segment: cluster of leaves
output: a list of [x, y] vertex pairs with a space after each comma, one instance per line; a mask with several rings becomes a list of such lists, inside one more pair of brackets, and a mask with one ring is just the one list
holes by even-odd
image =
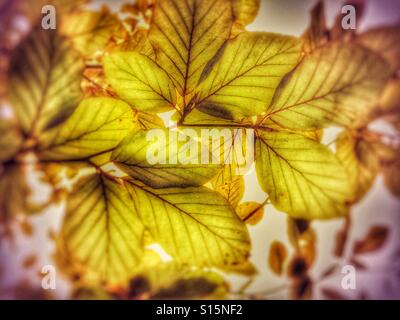
[[[189, 297], [217, 296], [226, 291], [226, 283], [207, 269], [217, 268], [226, 272], [255, 273], [249, 261], [251, 246], [246, 224], [255, 224], [262, 218], [265, 204], [270, 204], [289, 215], [296, 228], [305, 220], [326, 219], [347, 216], [352, 205], [361, 199], [371, 187], [376, 176], [381, 172], [390, 191], [399, 195], [399, 149], [393, 140], [367, 128], [374, 120], [383, 118], [399, 130], [400, 101], [398, 72], [400, 57], [398, 26], [383, 27], [360, 34], [340, 32], [336, 25], [331, 31], [326, 27], [322, 2], [313, 10], [311, 26], [301, 38], [263, 32], [248, 32], [245, 27], [258, 15], [258, 0], [178, 0], [141, 1], [123, 6], [117, 14], [105, 8], [99, 11], [88, 11], [79, 0], [60, 10], [59, 29], [43, 31], [37, 23], [38, 17], [31, 19], [31, 31], [4, 57], [7, 71], [0, 81], [8, 86], [5, 98], [12, 116], [0, 120], [1, 171], [0, 190], [0, 217], [5, 226], [20, 213], [32, 212], [26, 173], [28, 165], [33, 165], [53, 187], [54, 193], [50, 203], [65, 199], [67, 208], [61, 232], [56, 238], [58, 246], [57, 259], [64, 270], [86, 288], [103, 284], [119, 297], [169, 297], [197, 283], [200, 290], [188, 293]], [[264, 203], [241, 202], [244, 192], [244, 178], [235, 172], [237, 164], [223, 165], [150, 164], [146, 158], [146, 150], [152, 146], [146, 139], [146, 131], [156, 128], [170, 133], [159, 113], [170, 112], [174, 128], [255, 129], [255, 164], [259, 184], [269, 197]], [[292, 267], [298, 290], [307, 288], [307, 271], [315, 256], [315, 233], [308, 227], [297, 234], [293, 244], [308, 267], [298, 268], [298, 259], [293, 259]], [[277, 242], [271, 250], [270, 263], [272, 271], [282, 275], [282, 264], [287, 254]], [[321, 142], [323, 130], [330, 126], [344, 128], [336, 140], [336, 151]], [[157, 243], [174, 261], [159, 272], [155, 266], [161, 262], [148, 247]], [[154, 273], [174, 273], [163, 280], [150, 280], [149, 266], [153, 266]], [[3, 1], [10, 17], [16, 12], [10, 1]], [[168, 145], [166, 154], [172, 158], [178, 152]], [[133, 286], [119, 289], [114, 286], [129, 283]]]

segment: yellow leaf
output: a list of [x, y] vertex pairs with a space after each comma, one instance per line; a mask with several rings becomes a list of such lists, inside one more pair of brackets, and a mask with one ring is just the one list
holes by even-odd
[[60, 26], [61, 34], [65, 34], [71, 38], [75, 46], [80, 52], [86, 56], [92, 55], [98, 51], [104, 51], [107, 47], [113, 37], [124, 37], [124, 29], [117, 16], [113, 14], [107, 9], [103, 9], [100, 11], [87, 11], [75, 12], [65, 16]]
[[149, 35], [151, 42], [155, 50], [158, 64], [164, 68], [173, 80], [174, 84], [181, 96], [185, 96], [193, 91], [196, 86], [205, 67], [229, 37], [232, 23], [232, 9], [230, 0], [190, 0], [186, 1], [176, 0], [159, 0], [155, 5], [151, 27]]
[[13, 56], [9, 77], [10, 86], [9, 93], [9, 98], [19, 123], [25, 134], [38, 134], [64, 121], [74, 110], [77, 106], [81, 95], [80, 85], [81, 81], [81, 75], [84, 65], [79, 55], [72, 49], [71, 45], [65, 38], [58, 35], [56, 31], [43, 29], [38, 24], [29, 36], [19, 46]]
[[137, 109], [143, 111], [160, 112], [167, 111], [174, 107], [176, 103], [176, 94], [174, 86], [167, 73], [160, 68], [149, 58], [139, 53], [133, 52], [120, 52], [112, 54], [104, 59], [104, 64], [106, 79], [121, 98], [131, 104]]
[[135, 299], [146, 296], [151, 299], [223, 299], [228, 292], [229, 285], [220, 274], [212, 271], [203, 270], [186, 266], [180, 266], [174, 263], [164, 263], [144, 271], [133, 278], [130, 283], [129, 298]]
[[38, 157], [42, 160], [53, 160], [57, 161], [66, 160], [83, 160], [102, 153], [113, 150], [128, 133], [135, 128], [134, 115], [129, 105], [119, 100], [108, 98], [90, 98], [82, 101], [74, 113], [66, 122], [42, 135], [40, 141], [38, 151]]
[[336, 142], [336, 154], [346, 170], [348, 175], [349, 182], [352, 186], [353, 190], [355, 190], [354, 201], [359, 201], [371, 188], [379, 171], [374, 145], [365, 140], [361, 137], [357, 137], [355, 133], [351, 131], [346, 131], [339, 135]]
[[233, 2], [233, 7], [235, 18], [235, 22], [240, 24], [244, 26], [249, 24], [253, 22], [255, 19], [258, 13], [260, 6], [260, 0], [232, 0]]
[[164, 122], [163, 121], [160, 117], [154, 114], [150, 113], [142, 112], [138, 112], [137, 115], [137, 121], [141, 129], [146, 130], [154, 129], [159, 128], [165, 128]]
[[212, 150], [209, 150], [209, 164], [205, 164], [202, 160], [202, 140], [196, 140], [197, 134], [194, 130], [182, 132], [172, 131], [169, 129], [155, 129], [147, 131], [139, 130], [128, 135], [115, 150], [112, 157], [115, 164], [132, 177], [138, 179], [155, 188], [174, 187], [172, 186], [182, 187], [203, 185], [220, 171], [224, 162], [213, 164], [210, 158]]
[[283, 271], [283, 266], [287, 257], [287, 251], [285, 247], [282, 243], [278, 241], [274, 241], [271, 245], [269, 253], [268, 263], [271, 270], [277, 275], [282, 275]]
[[370, 114], [377, 103], [386, 81], [390, 75], [390, 71], [386, 62], [377, 54], [356, 44], [336, 42], [332, 42], [320, 48], [305, 56], [303, 60], [297, 68], [285, 78], [277, 92], [273, 102], [269, 107], [263, 125], [271, 124], [294, 130], [310, 130], [322, 128], [328, 125], [334, 124], [347, 127], [355, 127], [368, 120]]
[[145, 226], [151, 233], [154, 239], [163, 247], [166, 252], [174, 257], [178, 263], [184, 263], [199, 266], [211, 266], [220, 267], [236, 265], [245, 262], [249, 254], [250, 246], [250, 240], [246, 227], [240, 220], [225, 199], [217, 193], [203, 187], [189, 188], [177, 188], [155, 189], [148, 187], [137, 181], [128, 180], [128, 189], [134, 200], [135, 206], [140, 217]]
[[108, 283], [114, 283], [128, 280], [137, 270], [143, 253], [142, 240], [144, 229], [137, 215], [131, 198], [123, 184], [114, 181], [102, 175], [92, 175], [81, 179], [67, 199], [67, 213], [62, 227], [60, 245], [61, 254], [67, 263], [66, 267], [71, 271], [78, 272], [87, 281], [97, 283], [104, 281]]
[[238, 205], [242, 198], [244, 194], [245, 188], [244, 180], [242, 176], [236, 176], [236, 177], [231, 180], [232, 181], [227, 181], [224, 183], [215, 187], [214, 190], [220, 193], [232, 206], [234, 208]]
[[240, 205], [236, 207], [236, 212], [242, 221], [251, 225], [255, 225], [259, 223], [263, 217], [264, 215], [264, 205], [256, 202], [245, 202], [240, 204]]
[[228, 42], [221, 57], [213, 67], [205, 69], [202, 75], [198, 94], [196, 98], [196, 108], [211, 115], [227, 119], [239, 119], [263, 113], [271, 101], [275, 91], [281, 80], [297, 64], [300, 53], [300, 43], [296, 38], [266, 33], [252, 33], [246, 32], [239, 35], [234, 39]]
[[256, 144], [256, 169], [259, 182], [263, 190], [267, 192], [272, 203], [278, 210], [288, 213], [291, 217], [306, 219], [328, 219], [346, 215], [348, 211], [348, 202], [353, 196], [351, 187], [345, 169], [329, 148], [299, 134], [268, 131], [260, 131]]

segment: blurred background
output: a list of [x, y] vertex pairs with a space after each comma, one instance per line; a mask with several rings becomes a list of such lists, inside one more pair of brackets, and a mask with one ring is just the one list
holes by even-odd
[[[336, 242], [337, 233], [344, 225], [343, 219], [311, 223], [316, 232], [317, 256], [309, 275], [314, 279], [313, 299], [326, 299], [319, 289], [324, 288], [332, 289], [349, 299], [400, 299], [400, 205], [400, 201], [390, 194], [383, 185], [383, 181], [380, 176], [372, 189], [364, 199], [353, 207], [351, 215], [352, 221], [346, 248], [342, 257], [338, 258], [333, 255]], [[70, 293], [69, 281], [57, 273], [57, 289], [45, 294], [41, 288], [42, 266], [55, 264], [53, 257], [55, 247], [51, 235], [56, 234], [60, 227], [65, 208], [64, 204], [47, 207], [42, 213], [27, 218], [33, 227], [30, 236], [21, 229], [21, 224], [15, 224], [14, 228], [16, 236], [13, 240], [2, 239], [0, 243], [0, 299], [47, 297], [58, 299], [68, 298]], [[253, 246], [251, 260], [258, 269], [258, 274], [250, 280], [241, 276], [229, 276], [234, 291], [246, 284], [248, 293], [272, 299], [290, 299], [290, 285], [287, 277], [277, 277], [268, 267], [268, 253], [272, 242], [278, 240], [290, 247], [287, 232], [287, 216], [269, 205], [266, 206], [263, 220], [255, 226], [249, 226]], [[310, 23], [309, 13], [315, 4], [316, 0], [261, 0], [261, 7], [257, 19], [248, 28], [252, 31], [267, 31], [300, 36]], [[353, 265], [356, 270], [356, 290], [344, 290], [340, 284], [343, 278], [342, 267], [351, 263], [349, 259], [350, 250], [354, 242], [365, 237], [370, 227], [376, 225], [387, 227], [389, 231], [387, 239], [381, 249], [360, 258], [359, 265]], [[365, 30], [373, 26], [390, 24], [400, 22], [400, 1], [392, 0], [366, 0], [366, 9], [361, 23], [357, 26], [358, 30]], [[246, 191], [243, 201], [254, 201], [263, 202], [266, 197], [265, 193], [259, 188], [254, 169], [246, 177]], [[29, 176], [29, 182], [34, 191], [33, 197], [44, 199], [49, 192], [46, 186], [40, 183], [37, 175], [31, 172]], [[328, 21], [331, 25], [343, 6], [343, 1], [325, 0]], [[112, 8], [119, 8], [121, 1], [95, 1], [92, 8], [98, 8], [105, 3]], [[332, 263], [339, 266], [328, 278], [318, 280]], [[334, 129], [325, 131], [324, 142], [330, 142], [338, 131]], [[379, 131], [390, 132], [391, 128], [382, 123], [374, 123], [374, 128]], [[22, 28], [24, 23], [20, 21]]]

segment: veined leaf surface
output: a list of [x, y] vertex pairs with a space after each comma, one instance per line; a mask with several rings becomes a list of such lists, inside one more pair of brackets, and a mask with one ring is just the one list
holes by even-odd
[[110, 98], [90, 98], [82, 101], [78, 108], [70, 118], [64, 123], [41, 136], [38, 153], [38, 157], [42, 160], [82, 160], [96, 155], [114, 149], [127, 134], [136, 127], [133, 112], [129, 105], [122, 101]]
[[[112, 158], [115, 164], [132, 177], [138, 179], [155, 188], [198, 186], [204, 184], [219, 172], [223, 165], [223, 161], [213, 164], [212, 150], [203, 153], [208, 157], [209, 163], [202, 162], [202, 140], [197, 140], [197, 131], [191, 130], [193, 135], [183, 132], [172, 131], [169, 129], [155, 129], [148, 131], [143, 130], [130, 133], [114, 151]], [[220, 142], [216, 147], [220, 148]], [[224, 152], [223, 147], [220, 152]]]
[[255, 33], [246, 32], [239, 35], [234, 39], [228, 42], [221, 57], [211, 70], [206, 69], [202, 75], [199, 91], [196, 101], [196, 106], [199, 110], [212, 115], [227, 119], [239, 119], [260, 114], [264, 112], [271, 101], [275, 91], [283, 77], [295, 67], [300, 55], [300, 43], [298, 39], [291, 37], [259, 32]]
[[71, 45], [66, 38], [60, 36], [53, 30], [44, 30], [38, 25], [28, 37], [20, 45], [15, 53], [9, 75], [10, 83], [9, 98], [22, 130], [27, 134], [37, 134], [61, 123], [70, 115], [77, 106], [81, 97], [80, 82], [84, 65], [79, 55], [73, 50]]
[[176, 94], [174, 86], [167, 73], [156, 65], [151, 59], [137, 52], [119, 52], [108, 56], [104, 61], [104, 66], [107, 80], [120, 97], [131, 104], [137, 109], [143, 111], [147, 111], [158, 112], [167, 111], [175, 106], [176, 102]]
[[285, 78], [277, 92], [273, 102], [268, 109], [264, 124], [277, 124], [285, 128], [297, 130], [309, 130], [321, 128], [330, 124], [334, 124], [347, 127], [354, 127], [365, 121], [376, 104], [387, 79], [390, 75], [389, 66], [380, 56], [369, 50], [355, 44], [336, 42], [332, 42], [306, 55], [301, 64]]
[[144, 228], [137, 215], [131, 198], [124, 185], [101, 175], [92, 175], [81, 179], [67, 199], [67, 213], [61, 233], [61, 250], [69, 262], [68, 267], [77, 268], [83, 268], [86, 278], [96, 279], [98, 281], [116, 282], [129, 279], [134, 273], [140, 262], [143, 251], [142, 244]]
[[339, 136], [336, 143], [336, 152], [337, 156], [347, 171], [349, 181], [355, 191], [355, 196], [354, 201], [357, 201], [363, 197], [371, 188], [374, 182], [379, 170], [378, 164], [371, 163], [372, 161], [366, 158], [376, 158], [376, 154], [373, 145], [371, 145], [367, 142], [357, 138], [352, 132], [346, 131]]
[[277, 209], [287, 213], [293, 217], [307, 219], [324, 219], [347, 215], [348, 207], [347, 203], [352, 197], [352, 190], [345, 170], [336, 157], [327, 147], [318, 143], [299, 134], [280, 132], [259, 131], [256, 146], [256, 169], [259, 182], [263, 190], [267, 192], [272, 203]]
[[155, 50], [157, 63], [165, 69], [173, 80], [176, 87], [181, 96], [185, 96], [193, 91], [196, 86], [205, 67], [229, 37], [232, 23], [232, 9], [230, 0], [161, 0], [156, 3], [149, 36]]
[[155, 241], [159, 242], [166, 252], [173, 256], [178, 263], [192, 264], [199, 266], [210, 266], [221, 267], [238, 264], [245, 261], [249, 254], [250, 244], [249, 236], [245, 226], [236, 215], [232, 208], [221, 195], [204, 187], [188, 188], [177, 188], [155, 189], [148, 187], [137, 181], [129, 180], [127, 185], [134, 201], [136, 210], [145, 226], [151, 233]]
[[398, 25], [396, 26], [387, 26], [375, 28], [367, 31], [358, 36], [356, 40], [363, 45], [375, 51], [380, 54], [389, 62], [392, 69], [394, 72], [400, 68], [400, 26]]

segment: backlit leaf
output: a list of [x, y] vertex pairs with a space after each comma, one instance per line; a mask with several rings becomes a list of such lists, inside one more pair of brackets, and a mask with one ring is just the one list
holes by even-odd
[[366, 31], [357, 37], [357, 41], [363, 45], [375, 51], [383, 56], [390, 64], [392, 70], [394, 71], [400, 69], [400, 26], [385, 26], [379, 27]]
[[137, 268], [143, 253], [142, 240], [144, 229], [135, 211], [132, 199], [123, 184], [114, 181], [102, 175], [92, 175], [81, 179], [67, 199], [67, 214], [62, 228], [60, 249], [68, 263], [68, 268], [80, 273], [86, 280], [103, 281], [110, 283], [126, 280], [133, 275]]
[[104, 63], [106, 78], [113, 88], [122, 99], [132, 104], [134, 108], [143, 111], [147, 111], [158, 112], [167, 111], [175, 106], [176, 102], [176, 94], [175, 89], [167, 73], [160, 68], [149, 58], [139, 53], [133, 52], [119, 52], [111, 55], [105, 58]]
[[249, 255], [250, 244], [249, 236], [245, 226], [236, 215], [232, 208], [222, 196], [204, 187], [188, 188], [182, 188], [153, 189], [133, 180], [128, 181], [128, 187], [139, 215], [146, 228], [150, 231], [154, 239], [171, 255], [175, 258], [178, 263], [187, 263], [199, 266], [212, 266], [221, 267], [243, 263]]
[[260, 5], [261, 0], [232, 0], [233, 2], [233, 7], [235, 18], [235, 22], [240, 24], [244, 26], [249, 24], [254, 21], [258, 13]]
[[157, 59], [157, 63], [165, 69], [171, 77], [181, 96], [185, 96], [195, 88], [200, 78], [201, 73], [209, 61], [217, 52], [229, 37], [232, 23], [232, 9], [230, 0], [190, 0], [186, 1], [174, 0], [161, 0], [156, 3], [155, 7], [149, 36], [155, 50]]
[[72, 48], [70, 43], [64, 38], [60, 36], [53, 30], [43, 30], [39, 24], [28, 37], [22, 42], [13, 56], [9, 77], [10, 85], [9, 98], [17, 118], [21, 127], [26, 134], [37, 134], [62, 122], [70, 115], [77, 106], [81, 95], [80, 86], [83, 63], [80, 57]]
[[63, 124], [51, 130], [42, 136], [38, 150], [38, 157], [43, 160], [77, 160], [86, 159], [95, 155], [114, 149], [127, 134], [136, 126], [133, 112], [129, 105], [119, 100], [108, 98], [90, 98], [82, 101], [78, 108], [70, 118]]
[[275, 241], [271, 244], [269, 253], [268, 264], [271, 270], [277, 275], [281, 275], [283, 271], [283, 265], [287, 257], [287, 251], [285, 247], [282, 243], [278, 241]]
[[70, 14], [64, 17], [61, 26], [61, 33], [69, 36], [72, 40], [75, 46], [82, 54], [90, 56], [98, 51], [104, 51], [112, 38], [118, 36], [122, 37], [124, 34], [124, 30], [122, 25], [118, 18], [107, 9], [103, 9], [100, 11], [83, 11]]
[[242, 176], [236, 176], [230, 181], [226, 181], [226, 182], [222, 184], [217, 186], [214, 190], [220, 193], [232, 206], [234, 208], [238, 205], [244, 194], [245, 188], [244, 180]]
[[156, 129], [154, 130], [133, 132], [125, 138], [114, 152], [112, 157], [115, 164], [132, 177], [136, 178], [151, 186], [156, 188], [165, 187], [177, 187], [196, 186], [203, 185], [221, 170], [223, 163], [219, 162], [215, 164], [212, 163], [213, 158], [211, 152], [203, 152], [209, 158], [209, 164], [205, 164], [202, 160], [202, 140], [196, 140], [197, 134], [194, 130], [183, 132], [172, 131], [168, 129]]
[[338, 42], [332, 42], [306, 55], [301, 64], [291, 73], [282, 82], [273, 102], [268, 109], [264, 124], [268, 126], [269, 123], [277, 124], [285, 128], [296, 130], [309, 130], [321, 128], [328, 125], [334, 124], [347, 127], [355, 127], [367, 120], [373, 108], [377, 103], [382, 90], [390, 74], [389, 68], [386, 62], [378, 55], [369, 50], [357, 45]]
[[[400, 114], [400, 79], [396, 78], [393, 78], [388, 82], [381, 96], [379, 103], [379, 108], [380, 113], [384, 114], [393, 112], [398, 111], [396, 112]], [[397, 117], [399, 117], [398, 114]]]
[[266, 33], [250, 33], [246, 32], [229, 41], [222, 56], [209, 73], [208, 69], [203, 73], [196, 102], [196, 107], [203, 112], [226, 119], [238, 119], [263, 113], [271, 101], [275, 91], [281, 80], [295, 65], [298, 61], [300, 52], [300, 43], [296, 38]]
[[377, 155], [374, 144], [371, 143], [365, 140], [361, 137], [357, 137], [356, 133], [350, 131], [346, 131], [338, 136], [336, 143], [336, 155], [346, 169], [349, 181], [355, 191], [355, 196], [354, 201], [361, 199], [371, 188], [378, 173], [379, 165]]
[[145, 294], [151, 299], [211, 299], [222, 298], [226, 295], [229, 287], [222, 276], [214, 272], [188, 267], [179, 266], [173, 263], [165, 263], [154, 267], [139, 274], [132, 279], [130, 283], [130, 287], [129, 298], [139, 298]]
[[278, 210], [286, 212], [293, 217], [307, 219], [326, 219], [346, 215], [348, 211], [347, 202], [352, 195], [351, 187], [348, 182], [346, 171], [332, 152], [326, 147], [301, 135], [291, 133], [262, 131], [258, 133], [258, 138], [256, 144], [256, 167], [259, 183], [263, 190], [267, 192], [272, 203]]
[[377, 225], [370, 228], [366, 237], [362, 240], [357, 241], [354, 245], [353, 250], [354, 254], [361, 254], [370, 253], [379, 250], [385, 243], [389, 234], [388, 228], [384, 226]]
[[328, 29], [326, 25], [325, 9], [324, 2], [321, 0], [312, 8], [310, 16], [311, 16], [311, 21], [310, 25], [307, 29], [303, 35], [304, 43], [304, 49], [308, 52], [310, 52], [322, 45], [327, 41], [328, 37]]
[[240, 219], [246, 223], [251, 225], [255, 225], [260, 222], [264, 215], [264, 205], [256, 202], [245, 202], [240, 204], [240, 205], [236, 207], [236, 212]]

